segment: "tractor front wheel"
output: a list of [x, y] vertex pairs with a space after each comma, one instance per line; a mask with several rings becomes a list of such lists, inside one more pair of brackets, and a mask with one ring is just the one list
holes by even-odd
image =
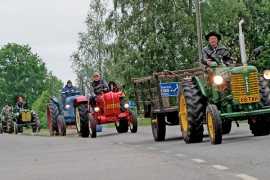
[[128, 132], [128, 122], [126, 118], [121, 118], [117, 121], [119, 122], [116, 122], [116, 129], [118, 133], [124, 133]]
[[222, 125], [221, 120], [219, 114], [219, 112], [216, 106], [211, 104], [209, 104], [206, 109], [206, 118], [207, 126], [211, 143], [214, 144], [221, 144], [222, 140]]
[[59, 115], [57, 119], [58, 134], [61, 136], [66, 136], [66, 125], [65, 120], [63, 115]]
[[3, 127], [1, 122], [0, 125], [0, 134], [3, 134]]
[[77, 104], [75, 111], [76, 122], [76, 126], [79, 136], [84, 137], [89, 137], [89, 120], [88, 111], [88, 107], [87, 103], [81, 103]]
[[17, 134], [18, 134], [18, 126], [16, 122], [13, 123], [14, 133]]
[[179, 97], [178, 110], [181, 128], [183, 138], [186, 143], [189, 143], [202, 142], [203, 138], [203, 133], [204, 129], [203, 127], [205, 108], [205, 104], [204, 98], [198, 86], [195, 82], [183, 82], [179, 90]]
[[131, 111], [130, 113], [131, 119], [130, 125], [129, 123], [131, 133], [136, 133], [138, 128], [137, 116], [135, 112]]
[[248, 120], [248, 121], [250, 128], [251, 131], [254, 136], [260, 136], [269, 135], [270, 133], [270, 123], [269, 121], [265, 121], [264, 115], [259, 115], [261, 116], [254, 116]]
[[222, 134], [229, 134], [231, 130], [232, 125], [232, 121], [231, 120], [227, 120], [223, 122], [222, 123]]
[[163, 114], [157, 114], [152, 112], [151, 115], [151, 123], [152, 133], [155, 141], [163, 141], [165, 140], [166, 130], [165, 115]]
[[96, 138], [97, 132], [97, 128], [95, 127], [97, 127], [95, 123], [94, 118], [93, 116], [89, 116], [89, 133], [91, 138]]

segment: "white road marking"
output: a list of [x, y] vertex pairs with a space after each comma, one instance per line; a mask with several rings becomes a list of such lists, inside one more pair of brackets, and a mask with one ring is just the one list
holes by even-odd
[[193, 159], [191, 160], [199, 163], [203, 163], [207, 161], [200, 159], [199, 159]]
[[157, 148], [151, 147], [146, 148], [150, 150], [155, 150]]
[[220, 170], [225, 170], [230, 169], [226, 167], [221, 165], [214, 165], [211, 167], [213, 167]]
[[175, 156], [180, 157], [186, 157], [186, 155], [182, 154], [175, 154]]
[[236, 176], [244, 180], [259, 180], [257, 178], [250, 176], [246, 174], [237, 174]]
[[171, 153], [171, 151], [163, 150], [165, 151], [160, 151], [163, 153]]

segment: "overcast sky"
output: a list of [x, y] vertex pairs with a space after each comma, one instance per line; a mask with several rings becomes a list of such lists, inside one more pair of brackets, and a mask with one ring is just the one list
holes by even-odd
[[78, 33], [86, 31], [86, 24], [84, 23], [89, 9], [89, 0], [1, 0], [0, 11], [0, 47], [10, 42], [21, 44], [27, 44], [32, 48], [32, 52], [38, 54], [46, 64], [47, 69], [50, 71], [64, 82], [70, 79], [74, 82], [76, 77], [71, 67], [70, 55], [77, 49]]

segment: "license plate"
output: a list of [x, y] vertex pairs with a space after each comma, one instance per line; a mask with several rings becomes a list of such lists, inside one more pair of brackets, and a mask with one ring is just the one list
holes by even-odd
[[254, 95], [252, 96], [241, 96], [240, 99], [240, 104], [248, 103], [259, 102], [260, 101], [260, 97], [258, 95]]
[[109, 104], [108, 103], [107, 108], [119, 108], [120, 106], [120, 104]]
[[22, 112], [22, 121], [25, 122], [31, 121], [31, 112]]

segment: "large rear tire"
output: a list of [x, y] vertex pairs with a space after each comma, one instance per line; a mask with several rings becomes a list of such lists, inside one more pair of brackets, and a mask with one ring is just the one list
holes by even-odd
[[66, 126], [65, 119], [63, 115], [59, 115], [57, 119], [58, 134], [61, 136], [66, 136]]
[[79, 103], [76, 108], [75, 110], [76, 122], [76, 126], [79, 136], [84, 137], [84, 138], [89, 137], [89, 120], [88, 111], [88, 107], [87, 103]]
[[216, 105], [209, 104], [206, 109], [206, 118], [207, 126], [209, 134], [209, 137], [212, 144], [221, 144], [222, 140], [222, 123], [220, 117], [219, 112], [216, 106]]
[[152, 133], [155, 141], [163, 141], [165, 140], [166, 130], [165, 115], [163, 114], [157, 114], [152, 112], [151, 115], [151, 123]]
[[137, 116], [135, 112], [131, 111], [130, 113], [131, 119], [130, 125], [129, 123], [131, 133], [136, 133], [138, 128]]
[[94, 117], [93, 116], [89, 116], [89, 133], [91, 138], [96, 138], [97, 132], [96, 123], [95, 125]]
[[205, 107], [206, 101], [205, 103], [204, 98], [197, 84], [196, 83], [191, 81], [192, 82], [183, 82], [179, 90], [179, 101], [178, 106], [179, 112], [179, 116], [181, 128], [183, 138], [186, 143], [202, 142], [203, 138], [203, 132], [204, 130], [203, 125], [204, 119]]
[[53, 100], [51, 100], [48, 102], [47, 109], [47, 116], [49, 131], [50, 135], [53, 136], [56, 131], [57, 133], [57, 118], [59, 114], [59, 110], [57, 105], [56, 104]]

